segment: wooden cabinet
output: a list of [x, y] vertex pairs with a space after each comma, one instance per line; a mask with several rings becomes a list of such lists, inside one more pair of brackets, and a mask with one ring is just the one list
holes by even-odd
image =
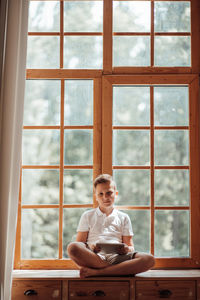
[[196, 300], [195, 281], [188, 281], [182, 280], [184, 281], [177, 280], [173, 281], [167, 280], [146, 281], [142, 281], [136, 281], [136, 300], [154, 300], [164, 298], [180, 300]]
[[17, 270], [13, 272], [12, 300], [23, 300], [30, 296], [34, 300], [76, 300], [80, 299], [87, 300], [95, 300], [99, 298], [106, 300], [153, 300], [165, 298], [172, 300], [200, 300], [200, 270], [154, 270], [142, 273], [135, 276], [97, 277], [82, 279], [79, 278], [79, 272], [76, 270], [37, 270], [23, 271]]
[[61, 300], [61, 281], [59, 280], [15, 280], [13, 281], [12, 290], [12, 300], [21, 300], [26, 299], [30, 296], [32, 300]]
[[129, 300], [129, 281], [107, 281], [103, 280], [99, 281], [92, 281], [88, 280], [86, 281], [70, 281], [69, 284], [69, 295], [68, 299], [71, 300], [77, 300], [85, 298], [86, 299], [96, 300], [98, 298], [102, 298], [105, 300]]

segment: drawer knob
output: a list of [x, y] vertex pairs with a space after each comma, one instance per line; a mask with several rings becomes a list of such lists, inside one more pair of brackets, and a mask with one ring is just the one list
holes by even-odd
[[95, 291], [92, 295], [93, 296], [99, 297], [103, 297], [106, 296], [105, 292], [101, 290], [99, 290]]
[[28, 291], [27, 289], [24, 293], [25, 296], [30, 296], [37, 295], [37, 291], [30, 289]]
[[172, 292], [170, 290], [166, 289], [164, 290], [159, 290], [159, 294], [160, 298], [170, 298], [172, 294]]

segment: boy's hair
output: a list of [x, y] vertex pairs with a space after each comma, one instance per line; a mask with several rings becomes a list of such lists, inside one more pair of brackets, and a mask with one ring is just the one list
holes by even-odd
[[116, 184], [111, 175], [107, 174], [102, 174], [97, 177], [96, 178], [94, 181], [94, 190], [98, 184], [107, 183], [113, 184], [113, 185], [116, 190]]

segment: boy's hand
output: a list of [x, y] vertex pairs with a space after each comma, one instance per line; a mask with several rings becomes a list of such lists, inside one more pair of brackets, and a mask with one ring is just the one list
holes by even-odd
[[96, 245], [91, 245], [91, 247], [90, 247], [93, 252], [96, 253], [100, 252], [101, 251], [101, 247]]
[[121, 255], [127, 254], [129, 251], [129, 246], [125, 244], [123, 244], [123, 245], [118, 247], [117, 253]]

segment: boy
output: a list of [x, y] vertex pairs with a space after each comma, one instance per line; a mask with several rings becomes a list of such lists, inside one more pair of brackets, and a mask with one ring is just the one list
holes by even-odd
[[[80, 277], [82, 278], [91, 276], [106, 275], [128, 275], [143, 272], [153, 267], [154, 263], [154, 259], [152, 255], [135, 252], [132, 238], [133, 234], [132, 229], [131, 222], [128, 215], [114, 208], [114, 204], [115, 198], [118, 193], [116, 189], [116, 185], [111, 176], [107, 174], [102, 174], [95, 179], [94, 184], [94, 190], [96, 197], [99, 206], [84, 213], [81, 218], [77, 230], [76, 242], [69, 243], [67, 250], [70, 257], [80, 268]], [[116, 250], [117, 253], [105, 253], [97, 243], [120, 243]]]

